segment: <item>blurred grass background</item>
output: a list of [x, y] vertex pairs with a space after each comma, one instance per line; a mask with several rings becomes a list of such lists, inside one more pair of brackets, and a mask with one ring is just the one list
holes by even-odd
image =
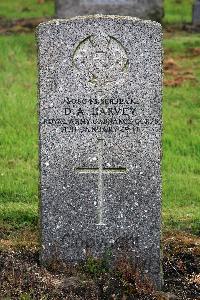
[[0, 16], [9, 19], [29, 18], [38, 17], [53, 16], [55, 11], [54, 6], [54, 0], [45, 0], [43, 4], [39, 4], [37, 0], [0, 0]]
[[[0, 225], [3, 230], [10, 228], [14, 230], [21, 228], [36, 228], [38, 220], [38, 164], [37, 109], [37, 84], [36, 43], [33, 33], [23, 34], [0, 35], [0, 42], [0, 163]], [[200, 50], [200, 34], [173, 30], [171, 33], [164, 33], [165, 62], [166, 68], [163, 107], [163, 120], [164, 124], [163, 135], [163, 162], [162, 166], [163, 184], [163, 221], [165, 230], [172, 229], [185, 230], [198, 235], [200, 226], [199, 222], [200, 218]], [[0, 0], [0, 17], [10, 19], [50, 16], [54, 15], [54, 5], [52, 0], [46, 0], [44, 4], [38, 4], [36, 0]], [[184, 22], [191, 22], [192, 0], [165, 0], [165, 15], [164, 24], [180, 24]]]

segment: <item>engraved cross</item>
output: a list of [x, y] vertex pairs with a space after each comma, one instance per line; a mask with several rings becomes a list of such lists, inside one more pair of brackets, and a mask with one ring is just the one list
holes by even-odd
[[103, 165], [103, 141], [104, 140], [100, 139], [98, 141], [98, 167], [94, 168], [82, 168], [80, 167], [76, 168], [76, 171], [80, 174], [98, 174], [98, 206], [97, 211], [98, 221], [97, 225], [105, 225], [105, 223], [103, 221], [104, 200], [104, 196], [103, 189], [104, 191], [103, 184], [103, 175], [106, 174], [119, 174], [126, 173], [127, 169], [122, 167], [114, 168], [104, 168]]

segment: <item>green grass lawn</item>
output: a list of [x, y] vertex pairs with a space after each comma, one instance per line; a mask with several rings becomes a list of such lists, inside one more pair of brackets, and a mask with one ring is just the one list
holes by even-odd
[[165, 12], [164, 23], [169, 24], [173, 24], [188, 23], [192, 22], [192, 9], [193, 3], [197, 0], [164, 0], [164, 6]]
[[17, 226], [36, 222], [38, 197], [37, 192], [38, 175], [37, 166], [37, 112], [36, 89], [36, 55], [35, 42], [32, 35], [18, 35], [14, 36], [0, 36], [0, 80], [1, 84], [0, 91], [0, 121], [1, 125], [0, 130], [0, 187], [1, 198], [0, 205], [0, 219]]
[[35, 17], [52, 16], [54, 15], [55, 8], [54, 7], [54, 0], [47, 0], [42, 4], [38, 4], [37, 0], [0, 0], [0, 17], [4, 17], [8, 19], [29, 18]]
[[164, 223], [169, 226], [179, 229], [190, 230], [197, 233], [200, 228], [200, 135], [200, 55], [193, 55], [192, 48], [200, 49], [200, 35], [185, 34], [180, 36], [176, 35], [169, 39], [164, 40], [166, 56], [173, 59], [176, 64], [182, 77], [187, 76], [188, 72], [193, 80], [185, 80], [182, 85], [175, 87], [165, 87], [164, 92], [164, 101], [163, 116], [164, 120], [163, 149], [164, 154], [162, 171], [163, 175], [163, 205]]
[[[37, 108], [37, 76], [35, 38], [32, 34], [17, 34], [19, 35], [0, 36], [0, 137], [0, 226], [11, 229], [29, 227], [34, 228], [38, 221], [38, 163]], [[197, 233], [199, 229], [200, 211], [200, 76], [200, 55], [196, 55], [200, 48], [200, 34], [188, 34], [183, 32], [174, 34], [165, 38], [164, 43], [166, 60], [170, 59], [174, 62], [176, 71], [166, 74], [165, 78], [168, 82], [184, 78], [183, 82], [175, 87], [169, 85], [164, 88], [163, 115], [164, 126], [163, 135], [163, 163], [162, 167], [163, 183], [163, 217], [165, 229], [179, 229]], [[37, 0], [20, 0], [16, 1], [10, 0], [0, 0], [0, 14], [5, 17], [10, 18], [33, 17], [47, 15], [53, 15], [53, 1], [48, 1], [44, 4], [37, 4]], [[165, 2], [166, 13], [165, 22], [172, 23], [177, 23], [183, 20], [189, 22], [191, 15], [190, 11], [192, 0], [169, 0]], [[184, 15], [184, 19], [180, 19], [180, 10]]]
[[[36, 57], [35, 40], [32, 34], [0, 36], [0, 83], [1, 114], [0, 169], [0, 189], [1, 193], [0, 212], [1, 224], [10, 227], [18, 228], [26, 226], [36, 226], [38, 218], [38, 163], [37, 128]], [[162, 168], [163, 180], [163, 213], [165, 229], [173, 228], [177, 229], [188, 230], [194, 233], [198, 233], [200, 214], [200, 118], [200, 56], [192, 56], [192, 48], [200, 47], [200, 35], [193, 35], [184, 34], [165, 39], [164, 44], [167, 57], [173, 58], [183, 74], [192, 71], [195, 81], [185, 80], [182, 85], [175, 87], [164, 87], [164, 104], [163, 113], [164, 123], [163, 146], [163, 164]]]

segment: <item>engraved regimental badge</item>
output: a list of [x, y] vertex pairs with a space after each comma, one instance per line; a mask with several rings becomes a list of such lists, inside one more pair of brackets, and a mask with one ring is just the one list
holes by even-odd
[[128, 73], [128, 60], [127, 56], [126, 51], [120, 42], [113, 37], [106, 35], [93, 36], [93, 35], [86, 38], [78, 44], [74, 52], [73, 61], [74, 65], [88, 83], [95, 88], [103, 90], [111, 89], [115, 86], [121, 85], [125, 80]]

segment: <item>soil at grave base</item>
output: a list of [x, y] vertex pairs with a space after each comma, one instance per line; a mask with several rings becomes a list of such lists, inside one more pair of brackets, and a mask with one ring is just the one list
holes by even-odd
[[[134, 281], [136, 276], [128, 267], [123, 264], [118, 267], [118, 272], [96, 272], [96, 277], [90, 273], [86, 272], [84, 268], [76, 267], [70, 267], [65, 264], [60, 264], [53, 262], [48, 268], [42, 267], [39, 263], [39, 252], [35, 249], [27, 249], [13, 250], [10, 242], [7, 250], [4, 246], [0, 252], [0, 299], [51, 299], [55, 300], [68, 299], [85, 299], [89, 300], [97, 299], [101, 300], [106, 299], [120, 299], [124, 300], [139, 299], [161, 299], [180, 299], [184, 300], [195, 299], [200, 299], [200, 238], [182, 233], [167, 233], [164, 238], [164, 255], [163, 264], [165, 285], [164, 283], [164, 293], [155, 293], [151, 290], [151, 296], [149, 286], [138, 293]], [[1, 242], [5, 244], [5, 240]], [[121, 273], [119, 271], [121, 266]]]
[[17, 33], [25, 33], [32, 32], [40, 23], [45, 22], [50, 20], [50, 18], [41, 17], [39, 18], [33, 18], [21, 19], [17, 19], [9, 20], [3, 17], [0, 17], [0, 35], [4, 34]]

